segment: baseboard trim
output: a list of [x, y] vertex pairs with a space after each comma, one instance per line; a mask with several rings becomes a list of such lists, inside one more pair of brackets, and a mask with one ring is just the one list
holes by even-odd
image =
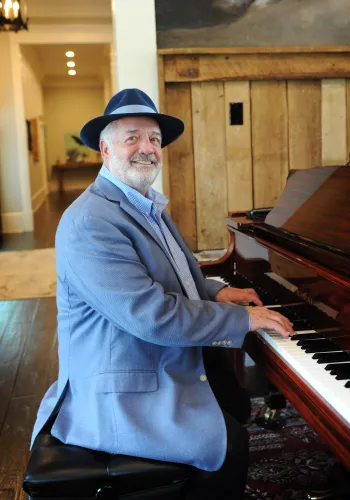
[[43, 187], [37, 191], [32, 197], [32, 213], [34, 214], [40, 207], [44, 201], [46, 197], [46, 192], [44, 187]]
[[24, 212], [8, 212], [6, 213], [2, 213], [2, 229], [3, 233], [9, 234], [14, 233], [21, 233], [25, 231]]

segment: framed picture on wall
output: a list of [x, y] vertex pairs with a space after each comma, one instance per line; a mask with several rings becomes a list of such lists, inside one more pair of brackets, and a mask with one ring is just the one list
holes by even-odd
[[26, 120], [27, 139], [27, 143], [28, 151], [31, 152], [33, 161], [36, 162], [40, 161], [39, 160], [38, 139], [38, 134], [37, 119], [35, 118], [30, 120]]
[[346, 46], [350, 44], [350, 12], [348, 0], [305, 0], [204, 0], [156, 0], [157, 45], [159, 49], [165, 48], [212, 47], [302, 47]]
[[37, 119], [35, 118], [31, 120], [30, 121], [31, 136], [32, 144], [32, 149], [31, 149], [33, 161], [38, 163], [39, 159], [38, 138], [38, 126]]
[[28, 151], [31, 152], [32, 150], [32, 142], [31, 125], [30, 120], [26, 120], [26, 124], [27, 138], [27, 143]]

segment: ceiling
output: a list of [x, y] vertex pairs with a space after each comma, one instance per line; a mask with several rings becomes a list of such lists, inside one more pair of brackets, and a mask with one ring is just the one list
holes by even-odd
[[[28, 48], [35, 53], [40, 66], [42, 82], [45, 87], [53, 84], [76, 83], [77, 81], [88, 80], [92, 83], [103, 83], [103, 78], [110, 69], [109, 56], [110, 46], [103, 44], [71, 44], [61, 45], [27, 45]], [[75, 76], [68, 75], [67, 61], [72, 60], [76, 63], [75, 69], [77, 73]], [[67, 58], [64, 53], [70, 50], [76, 54], [73, 58]], [[24, 56], [26, 56], [26, 48], [24, 45]]]
[[[47, 86], [61, 84], [66, 85], [71, 84], [76, 85], [82, 81], [102, 84], [104, 76], [110, 69], [110, 46], [101, 44], [86, 44], [48, 45], [27, 45], [28, 51], [25, 45], [22, 46], [24, 56], [29, 58], [27, 52], [35, 53], [39, 68], [43, 85]], [[29, 22], [29, 26], [37, 24], [105, 24], [112, 26], [111, 0], [27, 0]], [[68, 76], [67, 58], [64, 53], [69, 50], [75, 51], [74, 60], [76, 64], [75, 68], [78, 73], [74, 76]]]

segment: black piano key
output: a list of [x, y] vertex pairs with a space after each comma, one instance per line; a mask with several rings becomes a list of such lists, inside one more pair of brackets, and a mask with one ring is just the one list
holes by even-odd
[[347, 367], [349, 370], [350, 368], [350, 362], [347, 363], [345, 362], [343, 363], [335, 363], [327, 364], [325, 368], [325, 370], [329, 371], [336, 370], [338, 369], [336, 368]]
[[324, 340], [320, 339], [322, 340], [309, 340], [301, 341], [301, 346], [300, 344], [301, 349], [305, 350], [306, 353], [314, 353], [328, 351], [335, 351], [340, 350], [333, 343], [328, 340]]
[[[302, 343], [306, 340], [327, 340], [326, 337], [322, 336], [321, 334], [315, 333], [311, 333], [307, 334], [295, 334], [292, 338], [292, 340], [297, 340], [297, 345], [302, 345]], [[299, 337], [296, 339], [294, 339], [294, 337]]]
[[343, 362], [350, 361], [350, 356], [348, 353], [341, 351], [338, 352], [316, 353], [311, 358], [316, 359], [318, 364], [325, 364], [330, 363]]
[[345, 384], [345, 388], [350, 388], [350, 381], [349, 381]]
[[339, 327], [339, 324], [335, 320], [324, 313], [312, 305], [306, 303], [297, 305], [284, 306], [278, 309], [278, 311], [292, 321], [302, 324], [304, 323], [309, 325], [309, 329], [313, 329], [322, 331], [322, 329]]
[[333, 364], [332, 370], [336, 371], [337, 372], [341, 372], [350, 371], [350, 363], [346, 363], [346, 362], [344, 363], [333, 363], [332, 366]]
[[337, 350], [333, 347], [329, 346], [325, 346], [320, 348], [312, 347], [307, 347], [304, 349], [305, 353], [309, 354], [325, 352], [334, 352]]
[[346, 380], [350, 379], [350, 373], [338, 373], [340, 374], [336, 374], [335, 378], [337, 379], [335, 380]]
[[292, 322], [294, 326], [294, 330], [307, 330], [314, 329], [312, 323], [311, 324], [308, 320], [300, 318], [295, 318], [291, 317], [293, 318], [287, 318]]
[[282, 305], [282, 307], [274, 309], [289, 319], [293, 324], [294, 331], [301, 330], [309, 330], [313, 329], [321, 332], [326, 329], [339, 328], [339, 323], [312, 304], [307, 303], [297, 295], [282, 285], [265, 274], [254, 278], [253, 280], [239, 273], [221, 276], [231, 285], [240, 288], [254, 288], [262, 301], [264, 305]]
[[226, 275], [221, 277], [231, 285], [240, 288], [254, 288], [262, 301], [266, 305], [273, 305], [304, 302], [298, 297], [292, 292], [287, 289], [282, 285], [265, 275], [257, 276], [253, 281], [238, 273], [233, 274], [235, 275]]
[[350, 367], [344, 368], [343, 369], [339, 367], [334, 369], [333, 369], [330, 371], [331, 375], [344, 374], [345, 374], [349, 375], [349, 379], [350, 377]]
[[303, 349], [306, 347], [311, 346], [311, 347], [320, 346], [320, 347], [324, 345], [326, 346], [330, 346], [335, 347], [335, 344], [328, 339], [321, 338], [319, 339], [307, 339], [298, 341], [298, 345]]

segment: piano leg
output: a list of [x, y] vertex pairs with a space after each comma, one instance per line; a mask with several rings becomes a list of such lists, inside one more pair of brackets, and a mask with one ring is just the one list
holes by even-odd
[[313, 491], [306, 494], [306, 499], [309, 500], [340, 500], [340, 496], [339, 498], [336, 493], [332, 490], [329, 490], [325, 491]]
[[332, 467], [330, 474], [329, 482], [331, 489], [324, 491], [311, 491], [306, 493], [306, 500], [349, 500], [350, 496], [350, 473], [342, 464], [338, 463]]
[[255, 417], [255, 422], [258, 426], [272, 430], [276, 430], [280, 429], [285, 426], [286, 421], [285, 417], [281, 416], [281, 410], [286, 408], [286, 399], [284, 395], [276, 391], [271, 391], [264, 399], [265, 405], [260, 411], [256, 418]]

